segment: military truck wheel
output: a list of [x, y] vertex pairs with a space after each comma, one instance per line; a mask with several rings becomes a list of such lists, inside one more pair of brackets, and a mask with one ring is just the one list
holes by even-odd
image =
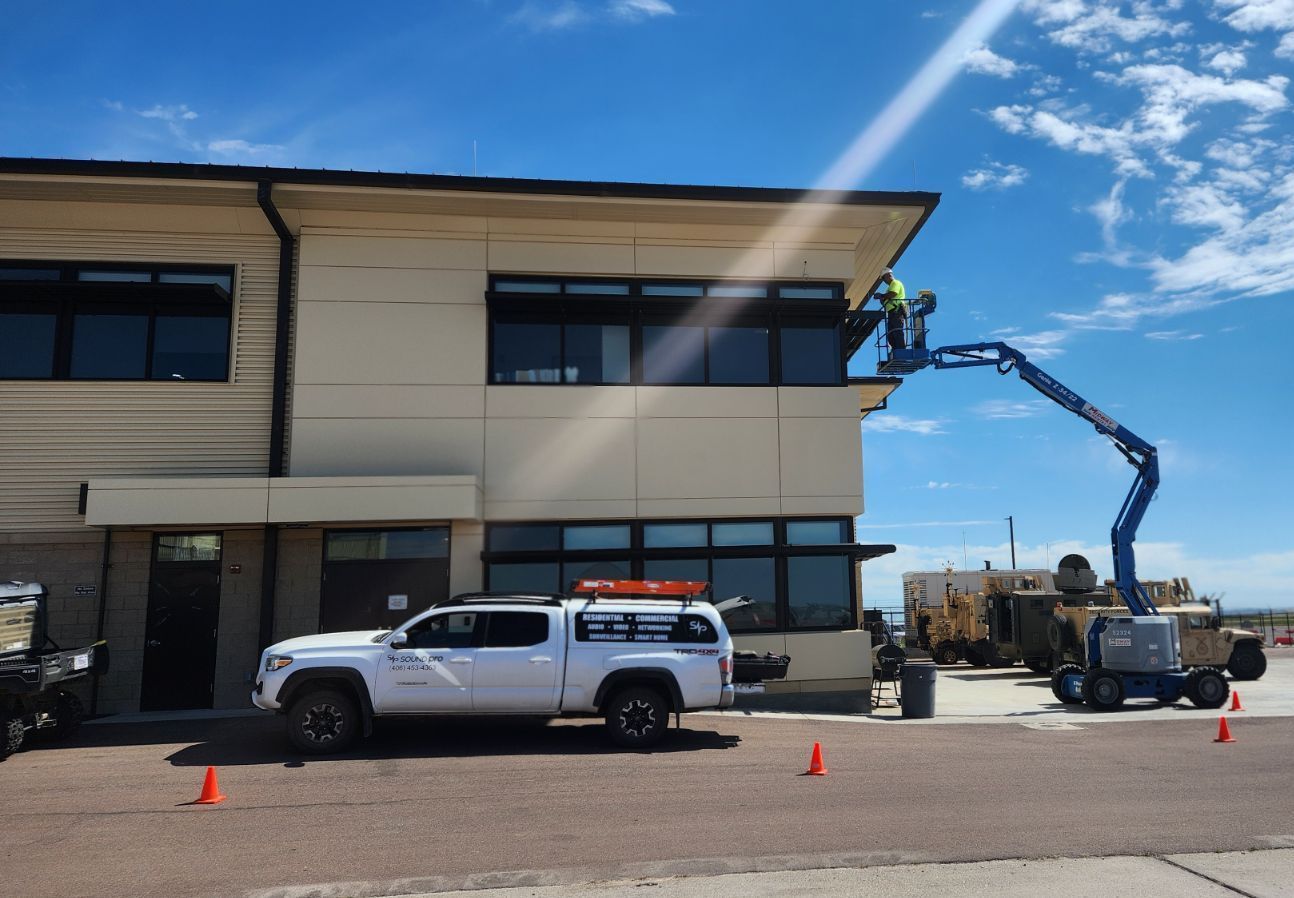
[[669, 704], [661, 693], [649, 687], [629, 687], [615, 694], [605, 707], [607, 731], [613, 742], [620, 746], [628, 748], [647, 748], [653, 746], [663, 738], [667, 730], [670, 710]]
[[1024, 659], [1024, 664], [1026, 668], [1035, 673], [1040, 674], [1045, 674], [1050, 673], [1052, 666], [1051, 662], [1049, 658], [1034, 658], [1032, 659]]
[[1263, 676], [1267, 667], [1267, 660], [1265, 655], [1257, 644], [1253, 642], [1245, 642], [1235, 645], [1226, 669], [1235, 680], [1255, 680]]
[[1073, 663], [1067, 663], [1059, 666], [1053, 671], [1051, 679], [1051, 687], [1053, 694], [1058, 701], [1067, 704], [1081, 704], [1082, 700], [1071, 696], [1063, 691], [1063, 682], [1066, 677], [1072, 675], [1083, 675], [1083, 667]]
[[1122, 676], [1117, 672], [1105, 669], [1098, 668], [1087, 671], [1082, 686], [1083, 700], [1096, 711], [1113, 711], [1121, 706], [1125, 697], [1125, 690]]
[[1230, 686], [1220, 671], [1211, 667], [1200, 667], [1189, 670], [1183, 692], [1193, 705], [1200, 708], [1216, 709], [1223, 705], [1230, 693]]
[[0, 762], [21, 749], [25, 735], [25, 728], [20, 718], [10, 717], [0, 711]]
[[320, 689], [307, 692], [293, 702], [287, 713], [287, 729], [289, 740], [298, 751], [310, 754], [328, 754], [344, 751], [357, 737], [360, 731], [360, 712], [355, 700], [350, 696], [332, 689]]
[[966, 661], [973, 666], [978, 667], [985, 667], [989, 665], [988, 660], [976, 650], [972, 648], [966, 648], [964, 651]]
[[959, 655], [955, 646], [950, 644], [943, 644], [936, 648], [933, 657], [937, 664], [946, 665], [953, 665], [957, 663], [959, 659]]
[[35, 730], [35, 735], [43, 741], [60, 741], [68, 738], [78, 730], [84, 718], [84, 706], [79, 697], [67, 690], [59, 690], [54, 716], [56, 722], [54, 726]]
[[1053, 616], [1046, 622], [1046, 633], [1049, 645], [1054, 653], [1063, 653], [1074, 646], [1074, 628], [1072, 623], [1068, 618]]

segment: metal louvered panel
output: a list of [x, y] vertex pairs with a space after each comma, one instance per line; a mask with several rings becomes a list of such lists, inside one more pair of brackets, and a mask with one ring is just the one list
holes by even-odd
[[183, 234], [146, 232], [0, 228], [0, 258], [76, 261], [236, 264], [232, 382], [226, 384], [150, 382], [0, 381], [0, 531], [74, 530], [85, 526], [77, 511], [80, 483], [96, 477], [170, 475], [263, 475], [267, 471], [274, 341], [278, 240], [271, 235]]

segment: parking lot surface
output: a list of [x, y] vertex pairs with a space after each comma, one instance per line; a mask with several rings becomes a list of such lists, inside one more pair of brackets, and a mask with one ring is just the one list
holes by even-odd
[[[407, 721], [388, 723], [351, 755], [303, 761], [288, 751], [280, 718], [268, 716], [222, 720], [89, 726], [70, 743], [19, 753], [0, 766], [1, 812], [9, 843], [5, 893], [24, 896], [373, 895], [632, 876], [643, 870], [696, 874], [999, 859], [1236, 850], [1294, 845], [1288, 797], [1272, 780], [1287, 767], [1294, 718], [1232, 716], [1236, 744], [1214, 744], [1216, 716], [1123, 725], [1092, 720], [1059, 731], [996, 725], [904, 726], [816, 720], [691, 715], [662, 751], [641, 754], [610, 749], [597, 722]], [[193, 807], [207, 765], [217, 765], [226, 803]], [[802, 777], [813, 740], [822, 741], [829, 773], [826, 777]]]

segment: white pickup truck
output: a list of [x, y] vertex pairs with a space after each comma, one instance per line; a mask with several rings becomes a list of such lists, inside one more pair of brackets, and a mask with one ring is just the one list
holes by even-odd
[[[625, 747], [649, 747], [665, 735], [671, 713], [732, 706], [735, 697], [733, 644], [718, 607], [689, 598], [709, 588], [705, 583], [654, 581], [581, 581], [581, 596], [482, 593], [459, 596], [417, 614], [396, 630], [332, 633], [293, 638], [269, 647], [262, 655], [251, 699], [255, 706], [286, 713], [289, 740], [300, 751], [317, 754], [344, 751], [361, 733], [368, 735], [375, 715], [471, 715], [604, 716], [611, 740]], [[767, 658], [750, 666], [760, 674], [784, 675], [788, 659]], [[653, 598], [623, 598], [633, 593]]]

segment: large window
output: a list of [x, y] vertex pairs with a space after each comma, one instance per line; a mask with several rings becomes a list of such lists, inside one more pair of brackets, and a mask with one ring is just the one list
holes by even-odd
[[490, 303], [490, 382], [498, 384], [830, 385], [843, 384], [845, 373], [840, 327], [847, 304], [840, 284], [593, 281], [495, 276], [487, 296]]
[[852, 545], [852, 526], [849, 518], [769, 519], [756, 520], [502, 523], [488, 525], [484, 557], [487, 589], [503, 591], [565, 592], [576, 578], [706, 580], [713, 585], [707, 600], [718, 601], [742, 595], [750, 596], [754, 603], [729, 616], [728, 625], [735, 632], [850, 629], [856, 626], [854, 568], [860, 548]]
[[0, 333], [5, 334], [5, 349], [0, 354], [0, 379], [223, 381], [228, 378], [232, 308], [233, 269], [226, 267], [111, 266], [102, 264], [30, 263], [0, 262]]

